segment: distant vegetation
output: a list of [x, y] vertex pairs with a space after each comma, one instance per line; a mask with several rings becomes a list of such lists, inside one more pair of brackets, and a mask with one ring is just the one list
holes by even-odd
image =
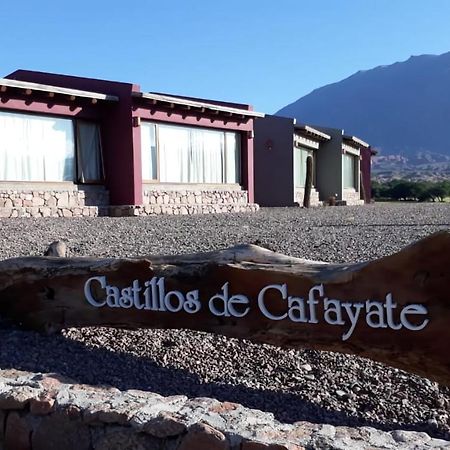
[[427, 201], [438, 202], [443, 202], [448, 197], [450, 197], [450, 181], [440, 181], [436, 182], [430, 181], [412, 181], [401, 179], [396, 179], [386, 182], [372, 181], [372, 195], [375, 200], [392, 200], [415, 201], [423, 202]]

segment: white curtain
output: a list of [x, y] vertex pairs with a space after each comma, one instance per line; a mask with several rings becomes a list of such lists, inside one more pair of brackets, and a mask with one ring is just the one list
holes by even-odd
[[73, 125], [72, 120], [5, 112], [0, 112], [0, 180], [7, 181], [74, 181], [74, 156], [75, 150]]
[[198, 183], [211, 183], [215, 184], [230, 183], [238, 183], [240, 171], [240, 147], [237, 133], [227, 132], [197, 128], [192, 128], [168, 125], [158, 125], [160, 182]]
[[77, 151], [78, 173], [78, 180], [82, 183], [97, 182], [103, 180], [104, 177], [100, 133], [100, 127], [95, 123], [78, 120], [77, 123]]
[[189, 166], [190, 134], [189, 129], [180, 127], [172, 126], [160, 125], [159, 130], [160, 160], [159, 164], [160, 172], [160, 182], [176, 182], [185, 183], [189, 182]]
[[142, 176], [143, 180], [157, 180], [157, 158], [156, 135], [156, 125], [152, 123], [141, 123], [141, 145], [142, 167]]
[[190, 181], [196, 183], [223, 183], [223, 177], [224, 136], [222, 132], [190, 129], [191, 141]]
[[233, 132], [226, 132], [225, 135], [225, 183], [240, 183], [240, 171], [241, 169], [240, 164], [241, 160], [240, 149], [240, 134]]

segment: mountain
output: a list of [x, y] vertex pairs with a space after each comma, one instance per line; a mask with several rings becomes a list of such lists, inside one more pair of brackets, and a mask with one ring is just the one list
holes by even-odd
[[345, 133], [355, 135], [363, 139], [379, 150], [378, 162], [384, 167], [402, 167], [415, 170], [427, 168], [434, 172], [442, 167], [450, 170], [450, 52], [440, 55], [430, 55], [412, 56], [408, 60], [364, 71], [360, 71], [341, 81], [320, 88], [281, 109], [276, 114], [296, 118], [300, 122], [346, 129]]

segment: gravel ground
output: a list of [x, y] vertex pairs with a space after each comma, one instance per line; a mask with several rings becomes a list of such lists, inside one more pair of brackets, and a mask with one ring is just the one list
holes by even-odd
[[[350, 426], [369, 425], [382, 429], [406, 429], [424, 431], [435, 437], [450, 439], [450, 389], [424, 379], [365, 359], [328, 352], [286, 350], [192, 331], [148, 330], [131, 331], [100, 328], [65, 330], [62, 335], [49, 337], [20, 330], [2, 322], [0, 329], [0, 367], [42, 372], [57, 372], [81, 383], [112, 385], [121, 389], [142, 389], [166, 395], [179, 394], [212, 397], [275, 413], [276, 418], [284, 422], [306, 421]], [[168, 216], [137, 218], [29, 219], [0, 219], [1, 235], [0, 258], [42, 254], [51, 241], [64, 238], [68, 240], [69, 256], [133, 256], [207, 251], [250, 242], [293, 256], [332, 262], [354, 262], [388, 255], [419, 239], [439, 230], [450, 228], [450, 204], [379, 204], [363, 207], [343, 207], [310, 209], [288, 208], [263, 209], [255, 214], [195, 216]]]

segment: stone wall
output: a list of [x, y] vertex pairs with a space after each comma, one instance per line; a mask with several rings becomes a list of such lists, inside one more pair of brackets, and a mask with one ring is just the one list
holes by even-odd
[[272, 414], [246, 408], [238, 404], [203, 398], [189, 399], [182, 395], [164, 397], [153, 393], [134, 390], [123, 391], [110, 387], [97, 387], [75, 384], [54, 374], [36, 374], [11, 370], [0, 370], [0, 450], [44, 450], [49, 449], [82, 450], [269, 450], [339, 449], [357, 450], [368, 449], [450, 449], [450, 442], [432, 438], [425, 433], [399, 430], [386, 432], [369, 427], [354, 428], [298, 422], [293, 424], [284, 424], [275, 420]]
[[360, 197], [360, 192], [359, 192], [354, 189], [344, 189], [343, 191], [342, 200], [346, 202], [346, 205], [354, 206], [355, 205], [364, 205], [364, 201]]
[[241, 212], [256, 212], [259, 208], [258, 204], [248, 203], [248, 195], [247, 191], [239, 189], [186, 189], [166, 188], [159, 186], [152, 189], [144, 189], [143, 196], [143, 205], [137, 206], [112, 206], [110, 214], [113, 216], [137, 216], [161, 214], [178, 215]]
[[[295, 188], [294, 197], [294, 201], [298, 203], [300, 205], [298, 206], [303, 206], [303, 202], [304, 198], [305, 188]], [[311, 189], [310, 206], [312, 207], [316, 207], [321, 205], [321, 203], [319, 200], [319, 195], [318, 191], [314, 188]]]
[[0, 188], [0, 218], [19, 217], [75, 217], [88, 216], [92, 217], [106, 213], [109, 200], [108, 192], [101, 186], [84, 186], [81, 189], [75, 186], [71, 189], [45, 189], [43, 188], [17, 189]]

